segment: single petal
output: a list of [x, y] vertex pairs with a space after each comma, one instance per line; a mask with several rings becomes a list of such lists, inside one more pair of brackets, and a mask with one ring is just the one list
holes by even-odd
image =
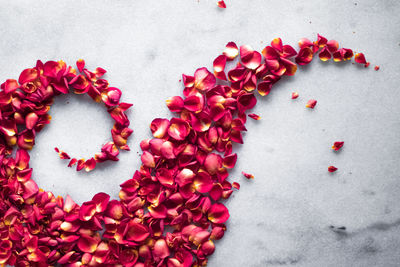
[[183, 99], [179, 96], [175, 96], [168, 98], [166, 101], [167, 106], [171, 112], [178, 112], [182, 111], [184, 104]]
[[312, 61], [313, 57], [313, 52], [311, 48], [307, 47], [303, 48], [301, 48], [298, 54], [295, 59], [295, 62], [300, 65], [306, 65], [310, 63]]
[[214, 73], [215, 72], [220, 72], [224, 71], [226, 65], [227, 57], [228, 56], [223, 55], [219, 55], [213, 62]]
[[242, 171], [242, 174], [245, 178], [250, 179], [254, 179], [254, 175], [247, 173]]
[[100, 67], [97, 67], [94, 73], [95, 73], [96, 77], [99, 78], [103, 76], [107, 71], [104, 69]]
[[14, 92], [19, 86], [18, 82], [14, 79], [8, 79], [2, 84], [1, 85], [1, 89], [3, 89], [6, 94], [8, 94]]
[[155, 119], [154, 119], [150, 125], [150, 128], [152, 133], [155, 138], [163, 138], [166, 134], [169, 127], [170, 123], [168, 119], [157, 118]]
[[196, 190], [197, 191], [201, 193], [206, 193], [210, 191], [213, 185], [213, 182], [211, 176], [206, 172], [199, 172], [196, 176], [193, 182], [194, 186]]
[[293, 99], [297, 99], [299, 95], [298, 92], [292, 92], [292, 94], [291, 98]]
[[254, 120], [259, 120], [262, 118], [258, 115], [253, 113], [247, 115]]
[[79, 219], [83, 221], [88, 221], [92, 219], [92, 218], [96, 213], [96, 203], [93, 201], [87, 201], [89, 202], [84, 202], [81, 206], [79, 212]]
[[269, 94], [271, 90], [272, 86], [272, 83], [264, 81], [258, 84], [257, 89], [259, 93], [261, 96], [265, 96]]
[[213, 204], [208, 212], [208, 218], [211, 222], [219, 224], [223, 223], [227, 221], [229, 217], [229, 213], [228, 209], [222, 204], [220, 203], [216, 203], [214, 204]]
[[336, 151], [340, 150], [343, 146], [344, 144], [344, 142], [342, 141], [336, 141], [338, 142], [334, 142], [333, 146], [332, 144], [332, 149]]
[[257, 101], [257, 100], [253, 94], [249, 93], [245, 93], [245, 94], [240, 95], [237, 100], [238, 104], [238, 108], [239, 112], [243, 112], [249, 109], [251, 109], [256, 105]]
[[196, 70], [194, 76], [195, 80], [194, 87], [201, 91], [207, 91], [215, 86], [216, 80], [216, 79], [213, 74], [203, 67]]
[[217, 2], [218, 7], [221, 8], [225, 9], [226, 7], [226, 5], [224, 1], [222, 0], [221, 0]]
[[244, 45], [240, 47], [240, 53], [241, 61], [244, 66], [249, 69], [255, 70], [260, 65], [262, 57], [261, 58], [261, 54], [254, 50], [251, 46], [247, 45]]
[[271, 41], [271, 46], [276, 50], [280, 52], [283, 52], [283, 47], [281, 38], [276, 38]]
[[176, 118], [172, 118], [170, 122], [170, 127], [169, 125], [168, 132], [169, 136], [176, 140], [184, 140], [189, 134], [190, 132], [190, 128], [189, 123], [181, 119]]
[[319, 56], [320, 60], [325, 61], [329, 60], [332, 57], [330, 52], [329, 51], [327, 47], [322, 47], [324, 48], [320, 51]]
[[156, 207], [149, 206], [148, 209], [151, 216], [156, 219], [165, 219], [167, 216], [167, 208], [163, 205], [161, 204]]
[[149, 152], [148, 151], [144, 151], [141, 157], [142, 164], [146, 167], [153, 168], [155, 167], [155, 159], [153, 155]]
[[204, 106], [204, 98], [202, 94], [198, 93], [198, 94], [188, 96], [185, 100], [184, 98], [184, 108], [192, 112], [193, 112], [197, 113], [202, 111]]
[[76, 63], [77, 67], [79, 72], [83, 72], [83, 70], [85, 66], [85, 61], [82, 59], [78, 59]]
[[238, 191], [240, 188], [240, 184], [236, 182], [233, 182], [232, 184], [233, 188], [237, 189]]
[[291, 46], [289, 45], [284, 45], [283, 48], [283, 52], [281, 56], [285, 58], [290, 58], [296, 56], [297, 54], [296, 50]]
[[374, 68], [375, 71], [378, 71], [380, 68], [380, 66], [376, 65]]
[[265, 47], [262, 51], [262, 55], [268, 60], [280, 59], [278, 58], [280, 57], [278, 53], [273, 47], [269, 46]]
[[192, 183], [193, 179], [194, 179], [195, 175], [192, 170], [188, 169], [189, 168], [184, 168], [176, 175], [175, 180], [177, 184], [181, 187], [182, 187], [187, 184]]
[[200, 248], [200, 250], [204, 255], [208, 256], [214, 253], [215, 249], [215, 247], [214, 243], [210, 240], [207, 241], [203, 243], [202, 244]]
[[355, 62], [359, 64], [367, 64], [367, 62], [363, 53], [356, 53], [355, 56]]
[[286, 72], [285, 70], [284, 75], [291, 76], [292, 76], [296, 73], [297, 69], [297, 65], [291, 61], [284, 58], [281, 58], [280, 61], [282, 65], [286, 68]]
[[326, 45], [327, 43], [327, 39], [319, 34], [318, 33], [318, 37], [316, 42], [319, 47], [322, 47]]
[[332, 53], [338, 50], [339, 46], [338, 42], [334, 40], [331, 40], [327, 42], [326, 45], [329, 51]]
[[233, 154], [231, 154], [224, 157], [223, 162], [223, 166], [226, 168], [233, 168], [235, 166], [237, 159], [237, 154], [235, 153]]
[[139, 242], [141, 242], [145, 240], [150, 234], [148, 229], [145, 225], [137, 223], [131, 220], [128, 224], [127, 226], [126, 233], [126, 239], [130, 241]]
[[29, 163], [30, 157], [27, 151], [23, 149], [18, 149], [16, 153], [15, 161], [17, 169], [22, 170], [26, 169], [29, 167]]
[[34, 81], [37, 78], [38, 74], [37, 70], [35, 68], [31, 68], [29, 69], [25, 69], [20, 75], [18, 81], [21, 85], [26, 83]]
[[110, 197], [108, 194], [101, 192], [93, 196], [92, 200], [96, 205], [96, 211], [97, 213], [101, 213], [105, 211], [107, 207]]
[[333, 172], [337, 171], [337, 168], [334, 166], [329, 166], [328, 169], [329, 172], [333, 173]]
[[308, 47], [312, 47], [313, 45], [313, 41], [312, 43], [309, 39], [305, 38], [303, 38], [299, 40], [298, 44], [300, 48], [300, 49]]
[[207, 155], [207, 156], [204, 163], [204, 166], [208, 173], [212, 175], [216, 173], [223, 165], [223, 160], [221, 156], [217, 154], [213, 153], [211, 153]]
[[98, 243], [101, 241], [100, 238], [97, 238], [86, 235], [82, 235], [78, 241], [77, 245], [79, 249], [83, 252], [92, 253], [96, 251]]
[[86, 172], [92, 171], [95, 167], [96, 166], [96, 162], [94, 158], [93, 157], [85, 161], [84, 166]]
[[307, 108], [314, 109], [315, 105], [316, 107], [317, 101], [318, 100], [311, 99], [307, 102], [306, 106]]
[[123, 216], [123, 208], [121, 203], [117, 200], [111, 200], [108, 204], [105, 212], [106, 216], [116, 220], [120, 220]]
[[172, 159], [176, 158], [176, 157], [174, 153], [174, 147], [173, 143], [169, 141], [165, 141], [162, 145], [160, 151], [162, 156], [167, 159]]
[[225, 51], [224, 49], [223, 55], [225, 55], [226, 56], [228, 60], [233, 60], [239, 53], [237, 45], [233, 42], [229, 42], [226, 46]]

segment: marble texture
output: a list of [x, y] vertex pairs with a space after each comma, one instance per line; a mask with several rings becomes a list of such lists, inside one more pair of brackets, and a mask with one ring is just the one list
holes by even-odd
[[[227, 0], [227, 10], [218, 9], [214, 0], [145, 1], [141, 0], [93, 1], [10, 1], [2, 0], [0, 12], [0, 80], [17, 77], [23, 68], [34, 65], [36, 60], [63, 59], [71, 65], [79, 58], [84, 58], [89, 68], [104, 67], [111, 84], [123, 90], [123, 100], [135, 104], [129, 115], [135, 132], [129, 143], [133, 151], [122, 153], [118, 163], [104, 164], [91, 173], [78, 173], [66, 167], [52, 149], [57, 146], [76, 156], [88, 157], [110, 138], [109, 130], [112, 124], [105, 110], [83, 97], [73, 96], [59, 97], [51, 111], [54, 120], [39, 136], [33, 154], [34, 178], [41, 187], [63, 196], [69, 193], [79, 204], [89, 199], [97, 192], [104, 191], [116, 199], [121, 181], [128, 179], [139, 166], [139, 141], [150, 136], [148, 125], [154, 117], [171, 117], [164, 103], [165, 98], [181, 93], [182, 86], [179, 82], [182, 73], [191, 74], [200, 66], [212, 67], [212, 62], [229, 40], [261, 49], [272, 39], [279, 36], [287, 43], [294, 45], [300, 37], [314, 38], [318, 32], [339, 41], [341, 45], [365, 52], [373, 68], [365, 69], [348, 64], [337, 64], [316, 62], [299, 70], [295, 77], [279, 83], [267, 98], [260, 98], [254, 112], [262, 116], [260, 121], [249, 121], [244, 145], [237, 148], [239, 156], [237, 167], [231, 173], [230, 181], [239, 181], [243, 187], [226, 202], [231, 215], [225, 237], [216, 244], [216, 253], [209, 259], [210, 266], [400, 266], [400, 138], [399, 95], [400, 2], [395, 0], [278, 1], [264, 0]], [[345, 147], [338, 153], [331, 152], [330, 146], [336, 140], [345, 140]], [[319, 100], [316, 108], [310, 111], [303, 106], [310, 97]], [[240, 174], [242, 170], [253, 173], [256, 179], [247, 182]], [[340, 169], [332, 175], [327, 172], [328, 165], [335, 165]], [[295, 89], [301, 96], [293, 102], [289, 97]], [[373, 69], [375, 63], [382, 67], [377, 73]]]

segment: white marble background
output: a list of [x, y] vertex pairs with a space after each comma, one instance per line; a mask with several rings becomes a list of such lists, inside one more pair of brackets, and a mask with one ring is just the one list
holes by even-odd
[[[105, 191], [116, 199], [121, 181], [128, 179], [139, 166], [139, 141], [150, 136], [148, 125], [154, 117], [171, 117], [163, 101], [169, 96], [180, 94], [182, 86], [178, 81], [182, 73], [192, 74], [197, 67], [210, 66], [229, 40], [261, 49], [275, 37], [282, 37], [285, 42], [294, 46], [300, 37], [314, 38], [318, 32], [337, 41], [342, 45], [365, 53], [372, 66], [368, 70], [351, 65], [315, 62], [306, 68], [301, 68], [295, 77], [279, 84], [268, 97], [261, 99], [254, 111], [264, 117], [259, 122], [250, 121], [244, 144], [240, 149], [237, 168], [231, 172], [231, 180], [240, 182], [242, 187], [227, 203], [231, 216], [225, 237], [218, 244], [208, 266], [400, 266], [400, 139], [399, 96], [400, 2], [395, 0], [278, 1], [264, 0], [227, 0], [227, 10], [218, 9], [214, 0], [144, 1], [117, 0], [113, 1], [37, 1], [2, 0], [0, 12], [0, 80], [17, 77], [22, 69], [35, 64], [36, 59], [49, 60], [63, 59], [70, 64], [83, 57], [91, 69], [100, 66], [108, 70], [107, 77], [113, 86], [123, 89], [123, 100], [135, 105], [129, 115], [135, 132], [129, 143], [133, 151], [121, 153], [119, 162], [104, 165], [91, 173], [78, 173], [66, 167], [53, 150], [56, 145], [75, 156], [88, 157], [99, 150], [100, 146], [110, 138], [109, 130], [112, 123], [105, 110], [83, 97], [69, 96], [58, 98], [51, 112], [54, 121], [39, 135], [33, 153], [34, 178], [41, 187], [63, 196], [69, 194], [79, 203], [90, 199], [96, 192]], [[345, 146], [340, 153], [331, 152], [330, 146], [337, 140], [345, 140]], [[306, 110], [305, 103], [310, 97], [319, 100], [315, 110]], [[253, 173], [256, 178], [248, 182], [239, 174], [242, 170]], [[340, 169], [332, 175], [327, 172], [328, 165], [335, 165]], [[295, 89], [301, 96], [293, 102], [289, 96]], [[345, 231], [336, 231], [329, 226], [346, 227]], [[377, 73], [373, 69], [375, 63], [382, 67]]]

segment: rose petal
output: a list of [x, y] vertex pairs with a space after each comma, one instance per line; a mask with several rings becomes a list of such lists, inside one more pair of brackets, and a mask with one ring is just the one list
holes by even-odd
[[76, 63], [77, 67], [79, 72], [83, 72], [83, 70], [85, 66], [85, 61], [82, 59], [78, 59]]
[[343, 141], [337, 141], [336, 143], [335, 141], [332, 147], [333, 150], [337, 151], [341, 149], [343, 147], [344, 143]]
[[316, 107], [317, 101], [318, 100], [311, 99], [307, 102], [306, 106], [307, 108], [314, 109], [315, 105]]
[[96, 213], [96, 203], [93, 201], [87, 201], [89, 202], [85, 202], [81, 205], [79, 213], [79, 219], [83, 221], [88, 221], [92, 219], [92, 218]]
[[150, 235], [148, 229], [145, 225], [137, 223], [131, 220], [127, 225], [126, 234], [126, 239], [132, 241], [137, 242], [141, 242], [143, 241]]
[[227, 59], [227, 56], [223, 55], [219, 55], [213, 62], [213, 64], [214, 72], [218, 72], [216, 73], [222, 72], [224, 71]]
[[82, 235], [78, 241], [77, 245], [79, 249], [83, 252], [92, 253], [96, 251], [98, 243], [100, 242], [100, 238], [97, 238], [86, 235]]
[[183, 99], [179, 96], [175, 96], [168, 98], [166, 101], [167, 106], [171, 112], [178, 112], [182, 111], [184, 104]]
[[240, 55], [242, 64], [247, 68], [250, 69], [254, 70], [255, 69], [260, 65], [262, 57], [261, 58], [261, 54], [256, 51], [254, 51], [252, 47], [248, 45], [244, 45], [240, 47]]
[[258, 115], [253, 113], [247, 115], [254, 120], [259, 120], [262, 118]]
[[229, 42], [226, 46], [225, 51], [224, 49], [223, 55], [225, 55], [226, 56], [228, 60], [233, 60], [239, 53], [237, 45], [233, 42]]
[[223, 8], [224, 10], [226, 7], [226, 5], [224, 1], [222, 0], [220, 1], [218, 1], [217, 4], [219, 8]]
[[190, 132], [190, 128], [188, 123], [185, 121], [181, 119], [176, 118], [172, 118], [170, 122], [170, 127], [169, 125], [168, 132], [169, 136], [176, 140], [183, 140], [188, 136]]
[[204, 106], [204, 97], [199, 92], [198, 94], [192, 95], [184, 99], [184, 108], [192, 112], [198, 113], [202, 111]]
[[110, 197], [108, 194], [101, 192], [93, 196], [92, 200], [96, 205], [96, 211], [97, 213], [101, 213], [105, 211], [107, 207]]
[[216, 173], [223, 165], [223, 160], [221, 156], [217, 154], [213, 153], [211, 153], [207, 155], [207, 156], [204, 163], [204, 167], [206, 168], [207, 172], [211, 174], [212, 175]]
[[313, 52], [311, 48], [307, 47], [300, 49], [299, 53], [298, 54], [295, 59], [295, 62], [300, 65], [306, 65], [310, 63], [312, 61], [313, 57]]
[[14, 79], [8, 79], [2, 84], [1, 85], [1, 89], [3, 89], [6, 94], [8, 94], [14, 92], [19, 86], [18, 82]]
[[356, 53], [355, 56], [355, 62], [361, 64], [367, 64], [367, 62], [363, 53]]
[[201, 91], [207, 91], [215, 86], [216, 80], [216, 79], [213, 74], [203, 67], [196, 70], [194, 76], [195, 80], [194, 87]]
[[168, 119], [157, 118], [155, 119], [154, 119], [150, 125], [150, 128], [152, 133], [155, 138], [163, 138], [166, 134], [169, 127], [170, 123]]
[[329, 172], [333, 173], [333, 172], [337, 171], [337, 168], [334, 166], [329, 166], [328, 169]]
[[236, 182], [233, 182], [232, 185], [235, 189], [239, 190], [240, 188], [240, 184]]
[[93, 157], [85, 161], [84, 166], [86, 172], [92, 171], [95, 167], [96, 166], [96, 162], [94, 158]]
[[38, 73], [36, 69], [35, 68], [31, 68], [29, 69], [25, 69], [20, 75], [18, 81], [20, 85], [36, 80]]
[[254, 175], [247, 173], [242, 171], [242, 174], [245, 178], [250, 179], [254, 179]]
[[322, 47], [324, 48], [320, 51], [319, 56], [320, 60], [325, 61], [329, 60], [332, 57], [330, 52], [329, 51], [327, 47]]
[[292, 94], [291, 98], [293, 99], [297, 99], [299, 95], [297, 92], [292, 92]]
[[211, 222], [219, 224], [226, 222], [229, 218], [229, 214], [228, 210], [223, 204], [219, 203], [214, 203], [216, 204], [213, 204], [208, 212], [208, 218]]
[[154, 168], [155, 166], [155, 159], [153, 155], [149, 152], [148, 151], [144, 151], [141, 157], [142, 164], [146, 167], [150, 168]]
[[193, 182], [194, 186], [196, 190], [197, 191], [201, 193], [208, 193], [211, 189], [213, 185], [213, 182], [211, 176], [206, 172], [199, 172], [196, 176]]

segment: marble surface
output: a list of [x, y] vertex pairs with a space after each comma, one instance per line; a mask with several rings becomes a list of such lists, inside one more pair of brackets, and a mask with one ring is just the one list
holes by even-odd
[[[259, 100], [254, 112], [262, 116], [262, 120], [249, 122], [244, 145], [238, 148], [239, 158], [237, 166], [231, 173], [230, 181], [239, 181], [243, 187], [226, 202], [231, 215], [225, 237], [216, 244], [216, 253], [209, 259], [210, 266], [400, 266], [400, 138], [399, 95], [400, 2], [395, 0], [378, 1], [370, 0], [305, 1], [227, 0], [227, 10], [218, 9], [214, 0], [110, 1], [8, 1], [2, 0], [0, 12], [0, 80], [17, 77], [22, 69], [35, 64], [36, 59], [51, 60], [63, 59], [71, 65], [79, 58], [84, 58], [89, 68], [104, 67], [111, 84], [123, 90], [123, 100], [135, 104], [129, 115], [135, 132], [129, 143], [133, 151], [121, 153], [120, 162], [103, 165], [91, 173], [78, 173], [66, 167], [53, 150], [56, 145], [74, 156], [88, 157], [110, 138], [109, 130], [112, 124], [105, 110], [83, 97], [73, 96], [59, 97], [51, 111], [54, 120], [39, 136], [33, 153], [34, 178], [41, 187], [63, 196], [69, 194], [79, 203], [90, 199], [96, 192], [105, 191], [116, 199], [121, 181], [128, 179], [139, 166], [139, 141], [150, 136], [148, 125], [154, 117], [171, 117], [164, 103], [165, 98], [181, 93], [182, 86], [179, 82], [182, 73], [191, 74], [200, 66], [212, 67], [212, 62], [229, 40], [261, 49], [275, 37], [282, 37], [285, 43], [295, 45], [300, 37], [314, 38], [318, 32], [337, 41], [342, 45], [365, 53], [372, 66], [368, 70], [349, 64], [325, 64], [317, 61], [305, 68], [300, 68], [295, 77], [280, 83], [269, 96]], [[338, 153], [331, 152], [330, 146], [336, 140], [345, 140], [345, 147]], [[303, 106], [310, 97], [319, 100], [316, 108], [310, 111]], [[254, 181], [247, 181], [239, 173], [243, 170], [255, 174]], [[327, 172], [328, 165], [335, 165], [340, 169], [332, 175]], [[295, 89], [301, 96], [293, 102], [289, 96]], [[377, 73], [373, 69], [375, 63], [382, 67]]]

